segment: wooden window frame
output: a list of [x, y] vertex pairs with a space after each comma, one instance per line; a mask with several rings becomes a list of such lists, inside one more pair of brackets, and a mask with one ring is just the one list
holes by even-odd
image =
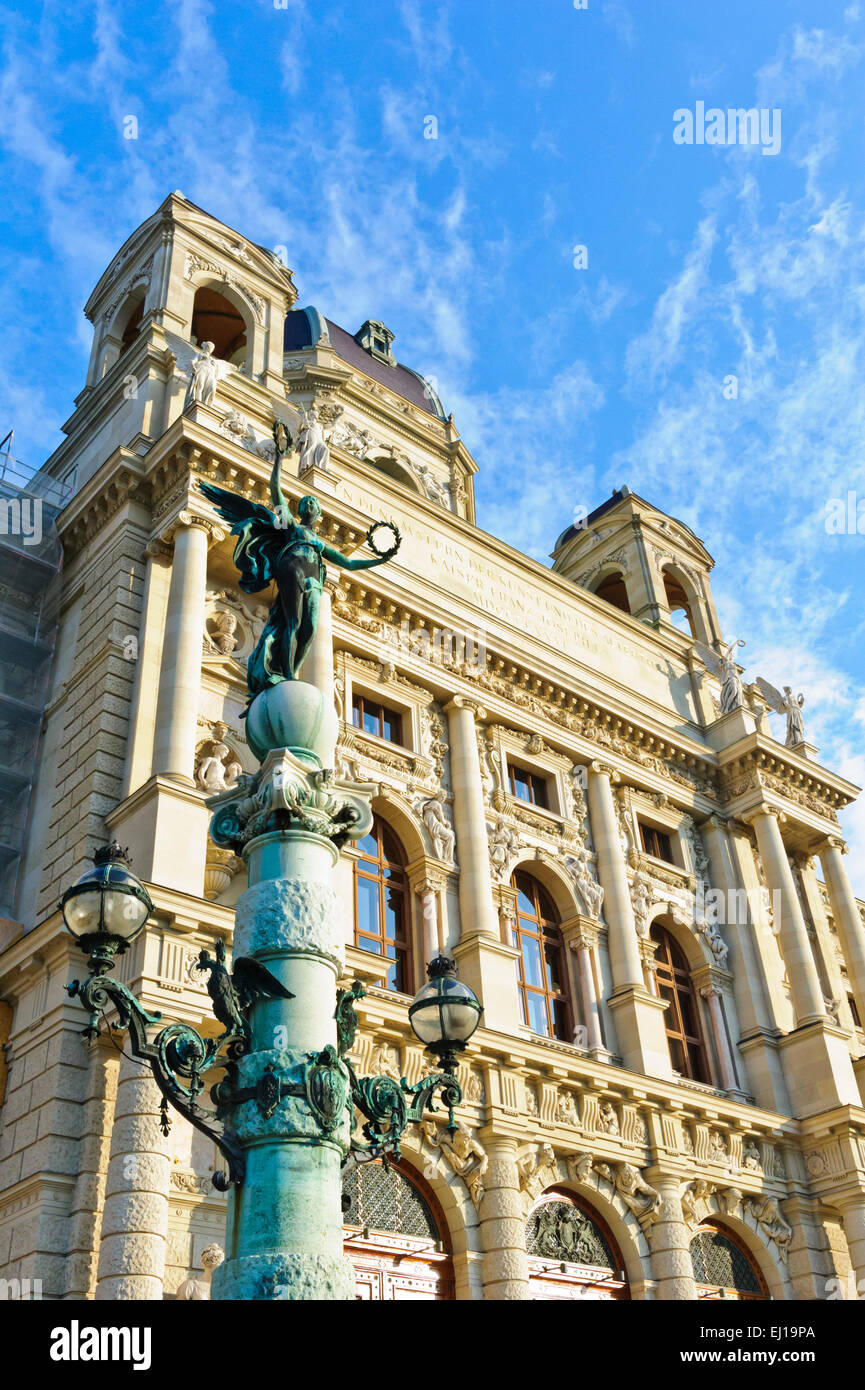
[[[509, 790], [511, 795], [525, 804], [534, 806], [542, 810], [550, 810], [549, 778], [542, 773], [533, 772], [507, 759], [507, 765]], [[525, 798], [516, 791], [516, 773], [521, 773], [529, 788], [530, 796]], [[539, 801], [536, 796], [536, 787], [541, 787], [543, 791], [543, 800]]]
[[[673, 837], [668, 831], [661, 829], [642, 820], [638, 816], [637, 823], [643, 852], [659, 861], [675, 866], [675, 861], [673, 853]], [[669, 851], [669, 857], [665, 854], [660, 852], [663, 848], [661, 836]]]
[[[352, 689], [352, 725], [363, 733], [369, 734], [400, 747], [405, 747], [403, 740], [403, 715], [401, 711], [365, 695], [360, 691]], [[378, 719], [378, 729], [374, 732], [364, 727], [364, 718], [366, 714]], [[389, 718], [398, 737], [388, 737], [384, 731], [385, 725], [384, 721], [385, 715]]]
[[[663, 989], [669, 990], [672, 996], [664, 1016], [665, 1030], [674, 1069], [689, 1079], [707, 1085], [713, 1085], [708, 1051], [703, 1033], [699, 998], [693, 984], [685, 955], [668, 928], [657, 922], [652, 928], [652, 939], [658, 940], [654, 960], [655, 975], [660, 998], [668, 998]], [[694, 1035], [685, 1031], [681, 1002], [682, 996], [688, 996], [697, 1031]], [[678, 1065], [673, 1045], [677, 1043], [683, 1065]], [[680, 957], [685, 965], [676, 965], [674, 953]]]
[[[400, 993], [413, 993], [413, 957], [411, 935], [411, 898], [405, 873], [405, 852], [395, 831], [381, 817], [375, 816], [370, 834], [375, 835], [378, 856], [374, 859], [363, 850], [353, 864], [354, 945], [360, 949], [369, 950], [362, 942], [376, 943], [378, 947], [377, 955], [386, 956], [388, 945], [393, 945], [396, 955], [389, 958], [397, 972], [398, 983], [389, 984], [387, 976], [382, 977], [382, 986]], [[358, 907], [358, 883], [360, 879], [377, 884], [378, 916], [379, 933], [375, 935], [360, 930]], [[385, 915], [387, 893], [400, 894], [404, 940], [388, 936]], [[384, 830], [393, 839], [401, 857], [397, 860], [387, 859], [384, 849]]]
[[[514, 934], [519, 953], [516, 964], [521, 1013], [524, 1025], [531, 1029], [529, 1006], [529, 997], [542, 998], [549, 1032], [540, 1035], [556, 1040], [570, 1042], [573, 1036], [573, 1007], [571, 996], [567, 954], [555, 909], [545, 889], [530, 873], [517, 871], [512, 878], [512, 886], [520, 892], [526, 892], [517, 880], [523, 880], [532, 888], [531, 899], [535, 908], [534, 918], [522, 913], [517, 898]], [[523, 950], [523, 937], [538, 943], [543, 988], [526, 983]], [[551, 988], [546, 955], [547, 948], [554, 950], [558, 956], [559, 975], [562, 982], [562, 993]], [[561, 1032], [557, 1031], [555, 1003], [560, 1003], [562, 1016]], [[541, 916], [543, 899], [548, 903], [552, 916]], [[521, 923], [536, 923], [536, 930]]]

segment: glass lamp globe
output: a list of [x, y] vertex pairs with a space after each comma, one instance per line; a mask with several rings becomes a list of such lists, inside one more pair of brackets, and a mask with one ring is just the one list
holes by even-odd
[[66, 928], [79, 940], [95, 937], [111, 939], [116, 943], [114, 949], [123, 951], [141, 931], [154, 907], [144, 887], [128, 866], [127, 853], [115, 842], [97, 851], [94, 857], [94, 866], [64, 893], [60, 906]]
[[479, 1024], [482, 1006], [471, 989], [457, 979], [454, 961], [440, 955], [427, 966], [430, 981], [419, 990], [409, 1008], [409, 1020], [415, 1034], [428, 1050], [439, 1056], [448, 1069], [455, 1064], [455, 1054], [463, 1049]]

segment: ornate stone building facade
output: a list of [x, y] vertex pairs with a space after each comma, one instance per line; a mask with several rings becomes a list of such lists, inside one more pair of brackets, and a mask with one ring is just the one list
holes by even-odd
[[336, 775], [374, 784], [374, 831], [339, 860], [350, 978], [366, 981], [356, 1064], [415, 1082], [428, 1064], [408, 1026], [406, 1006], [433, 954], [450, 953], [486, 1011], [459, 1070], [466, 1098], [456, 1136], [431, 1119], [409, 1137], [400, 1167], [348, 1172], [346, 1235], [362, 1298], [845, 1298], [865, 1276], [865, 926], [846, 873], [837, 814], [857, 793], [798, 735], [785, 745], [772, 736], [766, 692], [745, 680], [722, 639], [710, 589], [711, 557], [689, 529], [625, 488], [560, 537], [549, 570], [476, 527], [472, 457], [431, 386], [396, 360], [391, 332], [370, 320], [353, 336], [297, 301], [292, 275], [278, 259], [174, 193], [119, 251], [85, 306], [95, 331], [88, 379], [46, 472], [74, 490], [57, 523], [64, 549], [63, 607], [14, 917], [0, 924], [0, 1143], [0, 1277], [40, 1280], [45, 1298], [161, 1298], [201, 1286], [202, 1253], [222, 1239], [225, 1199], [210, 1185], [216, 1153], [180, 1119], [162, 1136], [155, 1086], [112, 1034], [87, 1047], [79, 1005], [63, 988], [84, 966], [61, 923], [56, 901], [108, 837], [126, 845], [156, 907], [147, 930], [117, 968], [149, 1009], [214, 1029], [197, 953], [230, 938], [244, 864], [208, 841], [205, 798], [256, 766], [243, 734], [244, 664], [265, 619], [268, 597], [238, 591], [230, 538], [196, 485], [207, 479], [266, 502], [275, 417], [301, 437], [284, 487], [293, 501], [310, 490], [323, 502], [325, 534], [345, 553], [358, 548], [372, 519], [390, 518], [404, 535], [399, 556], [382, 570], [332, 575], [306, 677], [332, 692], [341, 721]]

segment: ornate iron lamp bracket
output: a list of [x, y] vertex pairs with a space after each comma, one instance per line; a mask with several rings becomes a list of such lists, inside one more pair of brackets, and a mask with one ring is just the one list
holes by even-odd
[[246, 1032], [228, 1031], [216, 1038], [203, 1038], [190, 1025], [179, 1022], [168, 1023], [150, 1042], [146, 1030], [162, 1021], [161, 1013], [148, 1013], [122, 982], [104, 973], [111, 962], [98, 961], [91, 976], [82, 983], [76, 980], [65, 987], [70, 996], [77, 996], [90, 1012], [89, 1024], [81, 1031], [90, 1040], [100, 1035], [99, 1015], [113, 1002], [121, 1022], [113, 1027], [128, 1029], [133, 1054], [147, 1062], [163, 1097], [162, 1128], [166, 1135], [170, 1125], [166, 1107], [169, 1102], [196, 1128], [214, 1142], [227, 1160], [228, 1172], [217, 1171], [212, 1178], [213, 1186], [224, 1192], [232, 1182], [240, 1184], [245, 1176], [242, 1151], [212, 1124], [216, 1113], [198, 1103], [198, 1098], [205, 1085], [204, 1074], [215, 1067], [231, 1066], [247, 1047]]
[[448, 1129], [453, 1133], [458, 1128], [453, 1109], [462, 1101], [462, 1091], [456, 1078], [456, 1057], [453, 1049], [443, 1059], [444, 1071], [429, 1074], [411, 1086], [403, 1076], [398, 1082], [391, 1077], [381, 1075], [358, 1078], [347, 1054], [353, 1046], [359, 1023], [354, 1003], [366, 994], [361, 984], [356, 980], [350, 989], [338, 991], [336, 1014], [339, 1055], [348, 1072], [350, 1081], [349, 1104], [367, 1119], [361, 1130], [365, 1143], [351, 1134], [351, 1153], [359, 1161], [377, 1159], [391, 1153], [397, 1161], [401, 1155], [401, 1140], [409, 1124], [419, 1123], [427, 1110], [436, 1111], [435, 1095], [441, 1091], [441, 1101], [448, 1109]]

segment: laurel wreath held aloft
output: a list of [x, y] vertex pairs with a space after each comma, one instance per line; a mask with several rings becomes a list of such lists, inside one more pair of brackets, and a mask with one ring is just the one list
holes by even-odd
[[[400, 530], [394, 522], [386, 520], [380, 520], [372, 524], [366, 534], [366, 541], [372, 551], [379, 559], [386, 560], [395, 555], [401, 544], [402, 539]], [[382, 550], [377, 547], [374, 541], [375, 534], [382, 529], [390, 530], [395, 538], [395, 543], [388, 548]]]

